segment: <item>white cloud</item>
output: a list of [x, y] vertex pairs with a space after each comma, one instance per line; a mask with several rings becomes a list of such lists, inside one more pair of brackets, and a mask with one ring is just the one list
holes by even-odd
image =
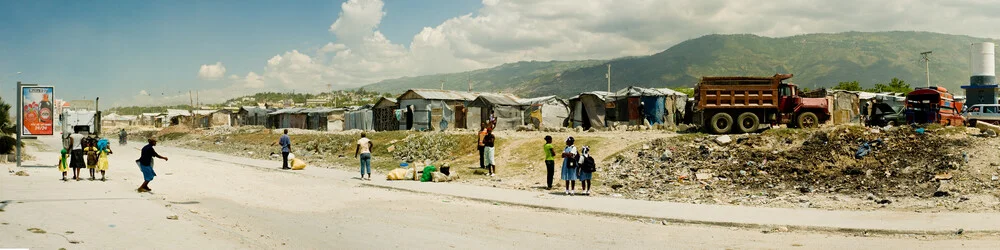
[[231, 74], [228, 78], [231, 80], [237, 80], [241, 78], [239, 76], [235, 74]]
[[221, 62], [217, 62], [217, 63], [210, 65], [205, 64], [201, 66], [198, 73], [198, 77], [202, 79], [214, 80], [219, 79], [225, 76], [226, 70], [225, 66]]
[[145, 90], [140, 90], [140, 93], [139, 91], [138, 95], [143, 96], [147, 96], [149, 95], [147, 91]]
[[[878, 1], [847, 0], [832, 4], [828, 1], [814, 0], [795, 1], [789, 0], [764, 1], [746, 0], [655, 0], [630, 1], [608, 0], [484, 0], [482, 8], [473, 13], [458, 16], [420, 30], [408, 45], [392, 42], [381, 33], [382, 18], [388, 15], [407, 15], [407, 13], [386, 13], [381, 0], [350, 0], [342, 4], [342, 11], [328, 29], [337, 38], [316, 50], [289, 49], [270, 58], [259, 73], [250, 72], [244, 77], [230, 77], [231, 84], [242, 88], [314, 91], [326, 89], [327, 83], [336, 87], [355, 87], [389, 78], [461, 71], [490, 67], [505, 63], [529, 60], [561, 60], [600, 59], [653, 54], [685, 40], [716, 33], [747, 33], [768, 36], [786, 36], [809, 33], [856, 31], [916, 30], [987, 37], [1000, 37], [1000, 29], [982, 29], [1000, 22], [1000, 4], [983, 0], [960, 0], [948, 1], [914, 0]], [[221, 71], [216, 78], [225, 75], [221, 62], [201, 68], [218, 66]]]

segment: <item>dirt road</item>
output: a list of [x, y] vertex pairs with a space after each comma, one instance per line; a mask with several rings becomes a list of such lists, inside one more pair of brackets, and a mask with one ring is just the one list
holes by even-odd
[[[1000, 241], [962, 236], [909, 236], [869, 237], [822, 233], [800, 232], [765, 233], [735, 228], [667, 224], [548, 211], [453, 199], [441, 196], [400, 192], [360, 186], [353, 173], [323, 168], [308, 168], [302, 171], [281, 171], [278, 163], [168, 147], [158, 147], [158, 151], [171, 160], [156, 162], [157, 179], [149, 185], [155, 193], [137, 194], [132, 191], [142, 179], [134, 163], [140, 144], [115, 148], [108, 182], [86, 181], [64, 183], [57, 180], [58, 172], [52, 167], [21, 168], [31, 176], [0, 176], [0, 200], [11, 200], [0, 215], [0, 247], [67, 248], [141, 248], [174, 249], [200, 246], [215, 249], [233, 248], [272, 249], [309, 249], [330, 248], [353, 249], [417, 248], [421, 249], [470, 248], [504, 249], [517, 248], [577, 249], [583, 247], [606, 249], [721, 248], [937, 248], [992, 248]], [[56, 234], [67, 230], [86, 231], [69, 236], [83, 243], [73, 244]], [[130, 233], [119, 233], [107, 225], [108, 220], [115, 220], [115, 228], [130, 228]], [[50, 166], [55, 154], [37, 153]], [[27, 228], [49, 228], [49, 233], [31, 233]], [[168, 220], [163, 215], [177, 214], [180, 220]], [[34, 196], [60, 202], [41, 202]], [[95, 209], [92, 214], [78, 209]], [[56, 145], [50, 138], [45, 143]]]

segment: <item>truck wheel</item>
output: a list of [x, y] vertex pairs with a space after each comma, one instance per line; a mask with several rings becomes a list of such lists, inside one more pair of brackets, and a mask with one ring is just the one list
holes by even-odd
[[751, 133], [756, 132], [759, 126], [759, 119], [754, 113], [748, 112], [744, 112], [737, 117], [736, 122], [737, 128], [740, 132], [745, 133]]
[[977, 122], [977, 120], [973, 119], [971, 120], [969, 120], [969, 127], [975, 127]]
[[733, 120], [732, 116], [727, 113], [721, 112], [720, 113], [714, 114], [710, 120], [711, 125], [710, 123], [709, 127], [712, 133], [717, 134], [722, 134], [729, 133], [733, 126]]
[[819, 123], [819, 120], [815, 113], [809, 112], [802, 112], [797, 118], [797, 126], [800, 128], [814, 128], [818, 127]]

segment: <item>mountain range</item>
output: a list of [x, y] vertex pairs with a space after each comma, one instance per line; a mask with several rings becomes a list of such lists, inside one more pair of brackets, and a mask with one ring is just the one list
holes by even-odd
[[791, 73], [796, 76], [790, 80], [802, 87], [812, 89], [835, 86], [839, 82], [859, 81], [863, 87], [870, 87], [898, 77], [914, 87], [926, 86], [925, 63], [921, 58], [920, 52], [931, 51], [929, 67], [931, 84], [945, 87], [959, 95], [964, 95], [959, 86], [968, 84], [971, 44], [977, 42], [996, 42], [995, 39], [925, 32], [892, 31], [888, 32], [851, 32], [824, 34], [809, 34], [775, 38], [744, 34], [726, 35], [708, 35], [682, 42], [654, 55], [619, 58], [610, 60], [555, 61], [536, 61], [510, 63], [491, 68], [457, 73], [429, 75], [386, 80], [364, 86], [365, 90], [399, 93], [412, 88], [441, 88], [455, 90], [468, 90], [470, 82], [474, 91], [515, 93], [526, 97], [548, 95], [568, 97], [587, 91], [607, 91], [607, 64], [611, 65], [611, 90], [617, 90], [628, 86], [681, 88], [693, 87], [702, 76], [768, 76], [778, 73]]

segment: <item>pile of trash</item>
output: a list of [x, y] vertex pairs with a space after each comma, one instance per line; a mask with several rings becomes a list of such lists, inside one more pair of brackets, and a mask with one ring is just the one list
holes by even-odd
[[449, 160], [454, 157], [451, 152], [459, 147], [458, 142], [457, 135], [438, 133], [421, 133], [419, 134], [411, 134], [399, 142], [391, 142], [390, 151], [397, 160], [406, 161], [417, 161], [430, 160], [434, 161]]
[[929, 130], [906, 127], [871, 129], [858, 126], [839, 126], [817, 130], [799, 130], [781, 129], [760, 134], [711, 136], [707, 135], [690, 135], [654, 140], [633, 150], [626, 150], [615, 156], [607, 167], [608, 184], [617, 192], [631, 198], [658, 200], [671, 190], [691, 183], [713, 192], [752, 193], [799, 192], [804, 193], [875, 194], [882, 197], [921, 196], [941, 196], [942, 176], [949, 177], [969, 161], [963, 150], [969, 146], [968, 141], [948, 133], [947, 129]]

